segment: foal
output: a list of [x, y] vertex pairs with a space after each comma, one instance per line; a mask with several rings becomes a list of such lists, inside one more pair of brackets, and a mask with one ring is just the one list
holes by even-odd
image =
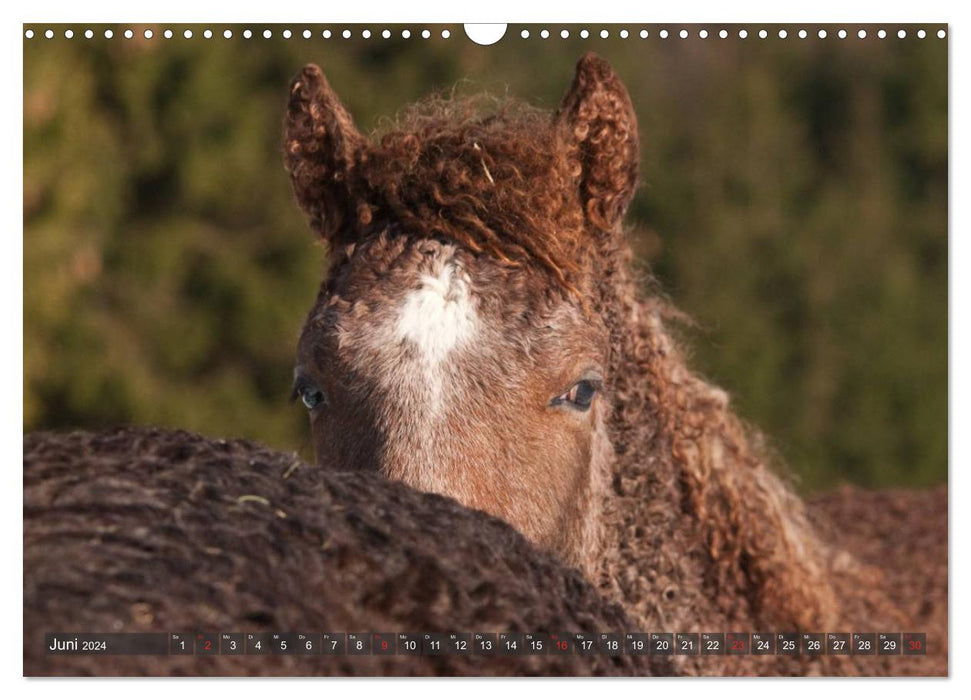
[[[827, 631], [852, 623], [859, 629], [909, 622], [883, 592], [884, 574], [817, 533], [801, 500], [773, 472], [759, 438], [732, 415], [727, 395], [689, 370], [665, 323], [675, 312], [657, 297], [644, 296], [621, 221], [638, 183], [637, 123], [627, 90], [606, 61], [592, 54], [579, 60], [574, 79], [555, 115], [507, 101], [485, 114], [479, 100], [426, 101], [413, 108], [379, 139], [362, 135], [317, 66], [307, 66], [293, 81], [286, 119], [285, 162], [299, 203], [316, 234], [330, 245], [329, 268], [299, 340], [294, 390], [309, 412], [317, 463], [324, 468], [371, 470], [502, 517], [535, 542], [577, 566], [653, 630], [772, 629]], [[809, 663], [825, 664], [825, 672], [849, 672], [853, 662], [829, 657], [820, 661], [773, 659], [774, 672], [804, 673]], [[770, 661], [753, 657], [705, 667], [722, 673], [766, 671]], [[881, 659], [859, 673], [891, 669]]]

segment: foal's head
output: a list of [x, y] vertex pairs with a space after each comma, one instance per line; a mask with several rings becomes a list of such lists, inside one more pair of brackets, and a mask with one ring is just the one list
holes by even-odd
[[292, 83], [286, 126], [285, 159], [299, 203], [310, 218], [314, 231], [331, 246], [329, 269], [299, 341], [294, 391], [309, 412], [317, 463], [326, 468], [377, 470], [422, 490], [442, 493], [507, 520], [535, 541], [557, 551], [574, 563], [582, 563], [596, 544], [600, 491], [611, 449], [606, 432], [609, 347], [603, 281], [619, 247], [619, 225], [638, 178], [636, 125], [627, 91], [605, 61], [590, 54], [580, 61], [572, 85], [555, 115], [510, 103], [494, 104], [488, 114], [476, 100], [439, 100], [421, 104], [378, 139], [362, 136], [317, 66], [306, 67]]

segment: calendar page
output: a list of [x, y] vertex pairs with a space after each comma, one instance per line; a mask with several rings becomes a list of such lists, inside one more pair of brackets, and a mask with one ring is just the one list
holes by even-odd
[[23, 23], [23, 675], [28, 676], [948, 676], [948, 409], [949, 25], [941, 23], [326, 24], [293, 22], [262, 24]]

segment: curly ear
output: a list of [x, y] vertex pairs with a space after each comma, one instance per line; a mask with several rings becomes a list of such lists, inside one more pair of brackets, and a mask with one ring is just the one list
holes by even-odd
[[291, 83], [289, 102], [285, 122], [285, 143], [284, 162], [300, 207], [308, 214], [314, 231], [327, 241], [331, 241], [354, 219], [355, 207], [352, 186], [354, 165], [366, 141], [356, 128], [350, 115], [330, 86], [320, 68], [312, 64], [304, 67]]
[[579, 151], [581, 188], [581, 196], [586, 216], [593, 225], [605, 230], [612, 229], [624, 214], [632, 198], [637, 183], [639, 154], [636, 118], [628, 92], [607, 61], [593, 53], [588, 53], [578, 61], [574, 79], [557, 112], [556, 121], [567, 130], [567, 138], [573, 140]]

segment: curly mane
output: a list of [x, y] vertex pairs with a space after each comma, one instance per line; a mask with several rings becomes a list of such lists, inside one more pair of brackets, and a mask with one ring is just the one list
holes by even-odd
[[[337, 247], [352, 244], [370, 234], [395, 226], [413, 236], [451, 240], [476, 253], [485, 253], [508, 265], [537, 264], [567, 290], [576, 291], [569, 278], [578, 272], [577, 257], [587, 225], [574, 193], [580, 169], [576, 149], [567, 148], [561, 131], [551, 126], [548, 113], [511, 98], [500, 100], [483, 94], [459, 98], [433, 97], [415, 104], [369, 139], [367, 147], [355, 146], [349, 151], [345, 182], [350, 201], [334, 207], [314, 222], [319, 234]], [[287, 150], [291, 172], [302, 167], [308, 137], [305, 129], [294, 129], [295, 122], [303, 120], [308, 131], [321, 128], [302, 109], [289, 114]], [[309, 183], [326, 179], [327, 163], [319, 163], [316, 168], [304, 168], [294, 177]]]
[[[640, 601], [642, 616], [689, 619], [705, 599], [721, 609], [729, 622], [758, 622], [770, 627], [822, 630], [854, 617], [845, 597], [848, 590], [872, 612], [895, 615], [889, 600], [873, 586], [881, 576], [823, 540], [809, 520], [804, 503], [787, 484], [760, 434], [746, 425], [731, 411], [727, 394], [690, 371], [668, 326], [677, 313], [662, 298], [645, 298], [630, 271], [630, 251], [625, 243], [615, 247], [613, 273], [600, 282], [614, 349], [610, 368], [613, 390], [612, 438], [617, 452], [607, 527], [615, 540], [606, 546], [616, 554], [604, 565], [605, 585], [619, 587], [626, 599]], [[687, 553], [692, 551], [699, 574], [693, 579]], [[680, 514], [657, 508], [679, 502]]]

